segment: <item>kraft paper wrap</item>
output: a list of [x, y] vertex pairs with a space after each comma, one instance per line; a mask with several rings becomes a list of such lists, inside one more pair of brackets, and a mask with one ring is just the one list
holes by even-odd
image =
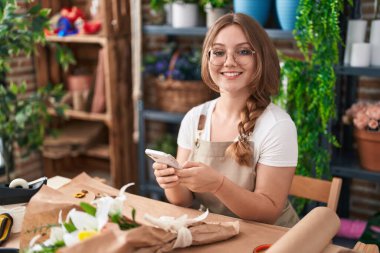
[[336, 246], [331, 245], [331, 241], [338, 231], [340, 226], [340, 222], [339, 218], [334, 211], [326, 207], [317, 207], [311, 211], [301, 220], [266, 251], [266, 253], [281, 253], [286, 252], [309, 253], [332, 253], [355, 252], [355, 251], [350, 250]]
[[[32, 232], [37, 228], [51, 224], [57, 224], [59, 212], [63, 210], [63, 219], [65, 219], [67, 212], [73, 208], [79, 208], [79, 203], [83, 201], [88, 202], [92, 201], [98, 195], [102, 195], [106, 194], [112, 196], [117, 196], [119, 191], [94, 179], [83, 173], [59, 189], [55, 190], [45, 186], [33, 197], [27, 207], [20, 238], [20, 248], [23, 249], [29, 245], [29, 241], [37, 234], [40, 234], [41, 231]], [[173, 246], [176, 240], [177, 234], [165, 231], [161, 229], [150, 226], [144, 225], [134, 229], [126, 231], [121, 231], [116, 224], [109, 223], [101, 234], [73, 246], [61, 249], [59, 252], [68, 252], [72, 253], [79, 252], [109, 252], [113, 253], [120, 252], [169, 252], [173, 250]], [[198, 245], [207, 244], [228, 239], [239, 233], [239, 221], [234, 222], [223, 222], [211, 223], [201, 222], [194, 224], [189, 228], [192, 233], [192, 245]], [[123, 212], [126, 217], [130, 218], [131, 203], [128, 203], [128, 197]], [[84, 190], [89, 192], [85, 199], [77, 199], [73, 195]], [[44, 229], [45, 235], [39, 242], [47, 239], [49, 235], [49, 229]], [[138, 208], [135, 212], [139, 213]]]

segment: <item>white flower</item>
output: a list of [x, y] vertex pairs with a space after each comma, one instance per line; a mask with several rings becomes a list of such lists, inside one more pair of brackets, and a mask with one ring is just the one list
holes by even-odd
[[71, 220], [74, 225], [79, 231], [86, 230], [99, 230], [103, 227], [98, 228], [98, 217], [95, 217], [87, 213], [80, 211], [78, 211], [74, 208], [69, 211], [69, 212], [66, 219], [66, 222], [68, 222], [70, 218]]

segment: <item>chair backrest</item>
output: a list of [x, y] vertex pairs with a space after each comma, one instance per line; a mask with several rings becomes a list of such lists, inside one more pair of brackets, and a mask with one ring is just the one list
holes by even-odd
[[292, 182], [291, 188], [289, 194], [293, 196], [299, 197], [316, 201], [326, 203], [328, 207], [336, 212], [340, 194], [342, 182], [342, 178], [333, 177], [332, 181], [323, 180], [314, 178], [295, 175]]
[[366, 244], [359, 241], [358, 241], [354, 247], [354, 251], [360, 253], [379, 253], [379, 247], [375, 244]]

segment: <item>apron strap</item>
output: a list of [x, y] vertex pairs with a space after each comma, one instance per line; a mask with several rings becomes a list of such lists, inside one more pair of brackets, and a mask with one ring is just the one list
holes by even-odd
[[205, 128], [206, 121], [207, 117], [207, 113], [209, 106], [209, 102], [208, 104], [204, 104], [202, 108], [201, 113], [199, 117], [197, 129], [196, 136], [196, 138], [194, 142], [195, 147], [198, 148], [199, 146], [199, 142], [201, 135], [202, 135]]

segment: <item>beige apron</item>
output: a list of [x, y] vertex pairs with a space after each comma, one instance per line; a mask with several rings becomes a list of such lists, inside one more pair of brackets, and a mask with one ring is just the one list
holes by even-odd
[[[195, 141], [193, 150], [190, 156], [190, 161], [202, 162], [212, 167], [236, 184], [250, 191], [254, 191], [255, 188], [256, 172], [255, 168], [240, 165], [232, 159], [225, 156], [225, 151], [232, 142], [212, 142], [201, 140], [200, 137], [204, 128], [205, 116], [202, 114], [199, 120], [197, 136]], [[229, 210], [220, 200], [210, 193], [194, 193], [195, 199], [196, 199], [195, 203], [199, 202], [202, 209], [208, 208], [210, 212], [221, 214], [233, 217], [237, 217], [234, 213]], [[279, 218], [274, 225], [277, 225], [287, 227], [291, 227], [297, 223], [299, 218], [288, 200]], [[253, 146], [252, 142], [249, 143]]]

